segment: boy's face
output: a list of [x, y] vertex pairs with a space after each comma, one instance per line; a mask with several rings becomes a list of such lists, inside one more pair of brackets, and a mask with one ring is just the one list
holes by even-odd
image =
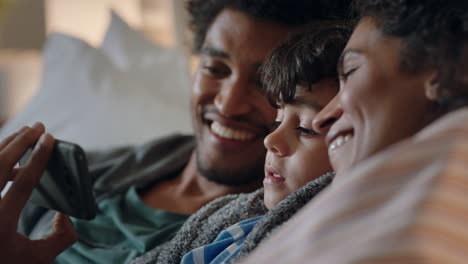
[[324, 136], [316, 133], [312, 128], [312, 121], [317, 113], [335, 96], [338, 90], [338, 82], [330, 78], [320, 80], [318, 83], [312, 85], [312, 91], [308, 91], [306, 86], [297, 86], [297, 90], [293, 101], [287, 104], [281, 103], [278, 112], [275, 124], [276, 129], [265, 138], [264, 143], [268, 151], [265, 164], [265, 177], [263, 182], [265, 190], [265, 204], [268, 209], [272, 208], [287, 196], [300, 188], [310, 181], [332, 170], [328, 159], [327, 150], [324, 140]]

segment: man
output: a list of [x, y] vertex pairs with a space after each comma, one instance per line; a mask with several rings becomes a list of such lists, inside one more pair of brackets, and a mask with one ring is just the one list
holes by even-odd
[[[31, 128], [26, 127], [0, 144], [0, 184], [1, 190], [9, 179], [15, 182], [4, 200], [0, 201], [0, 214], [11, 216], [0, 220], [2, 263], [50, 262], [77, 239], [72, 227], [77, 230], [79, 241], [57, 258], [58, 262], [86, 262], [119, 263], [126, 262], [170, 238], [188, 216], [209, 201], [226, 194], [252, 191], [259, 186], [262, 178], [265, 152], [263, 140], [276, 114], [268, 102], [256, 89], [258, 81], [257, 70], [270, 51], [291, 32], [308, 21], [337, 15], [333, 6], [307, 1], [233, 1], [221, 0], [215, 1], [196, 0], [188, 2], [188, 9], [192, 16], [191, 26], [195, 33], [195, 51], [200, 54], [200, 63], [194, 78], [192, 90], [192, 112], [196, 148], [192, 138], [175, 136], [156, 141], [152, 144], [136, 150], [121, 150], [112, 154], [112, 158], [90, 156], [92, 174], [96, 177], [94, 189], [98, 202], [99, 215], [92, 221], [87, 222], [74, 219], [72, 224], [64, 215], [57, 216], [53, 233], [43, 240], [33, 241], [21, 236], [15, 232], [20, 212], [43, 171], [53, 144], [52, 136], [44, 133], [45, 129], [40, 123]], [[23, 218], [24, 232], [38, 239], [51, 230], [50, 223], [53, 213], [36, 208]], [[36, 149], [26, 166], [15, 170], [13, 166], [26, 149], [38, 141]]]
[[341, 75], [340, 94], [314, 119], [314, 129], [327, 136], [331, 162], [337, 174], [330, 188], [315, 199], [294, 219], [246, 260], [246, 263], [267, 263], [274, 262], [309, 263], [466, 263], [468, 256], [468, 235], [465, 231], [467, 223], [468, 181], [468, 68], [466, 62], [468, 58], [468, 2], [462, 1], [427, 0], [423, 1], [401, 0], [360, 0], [358, 4], [361, 18], [343, 53], [339, 68]]

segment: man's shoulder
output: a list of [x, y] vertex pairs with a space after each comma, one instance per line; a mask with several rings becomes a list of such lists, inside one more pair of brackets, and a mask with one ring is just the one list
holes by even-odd
[[133, 146], [91, 153], [87, 154], [89, 165], [90, 173], [94, 181], [94, 190], [98, 199], [124, 191], [131, 186], [141, 187], [148, 183], [169, 177], [175, 172], [185, 167], [195, 147], [195, 141], [193, 136], [183, 135], [172, 135], [165, 137], [156, 139], [139, 146]]
[[184, 147], [193, 148], [194, 144], [194, 137], [190, 135], [172, 134], [161, 138], [157, 138], [140, 145], [132, 145], [86, 152], [86, 156], [88, 160], [88, 165], [92, 168], [102, 163], [108, 162], [125, 156], [132, 155], [140, 157], [155, 156], [154, 153], [159, 153], [159, 156], [165, 156], [165, 154], [172, 154], [172, 151], [180, 151], [180, 149]]

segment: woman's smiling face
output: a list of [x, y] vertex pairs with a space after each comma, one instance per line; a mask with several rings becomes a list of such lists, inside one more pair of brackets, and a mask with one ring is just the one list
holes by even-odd
[[373, 154], [398, 141], [414, 134], [427, 124], [427, 117], [431, 112], [433, 102], [428, 97], [434, 74], [428, 71], [422, 71], [412, 74], [401, 71], [401, 57], [403, 44], [401, 39], [384, 35], [377, 27], [375, 21], [368, 17], [364, 17], [358, 24], [342, 54], [339, 66], [340, 75], [340, 93], [316, 117], [314, 121], [314, 129], [320, 133], [325, 135], [331, 164], [337, 173], [341, 174]]

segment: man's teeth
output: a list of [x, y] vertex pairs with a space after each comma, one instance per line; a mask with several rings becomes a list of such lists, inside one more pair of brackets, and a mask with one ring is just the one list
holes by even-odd
[[234, 129], [226, 127], [217, 122], [213, 122], [211, 125], [211, 131], [218, 136], [223, 138], [235, 140], [247, 141], [253, 139], [255, 136], [255, 134], [248, 132]]
[[335, 149], [341, 146], [347, 142], [354, 137], [353, 136], [352, 134], [346, 134], [348, 135], [338, 137], [330, 144], [329, 149], [330, 151]]

